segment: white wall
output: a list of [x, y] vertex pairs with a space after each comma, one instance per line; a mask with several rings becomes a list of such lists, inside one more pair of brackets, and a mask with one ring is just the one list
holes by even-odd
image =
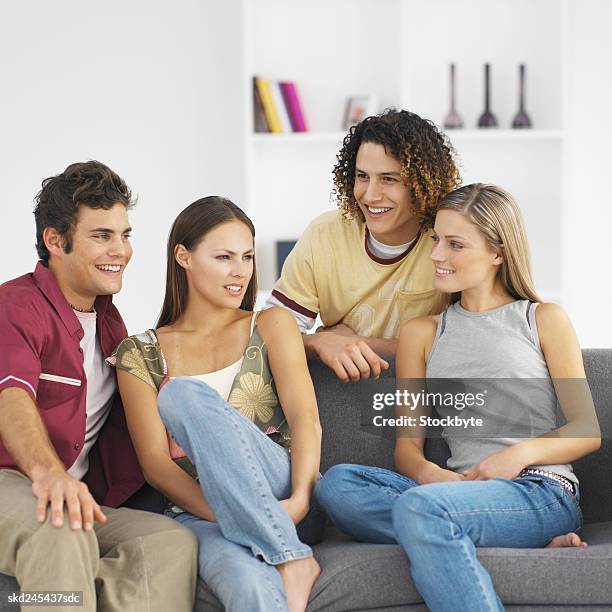
[[607, 0], [583, 0], [571, 3], [568, 24], [569, 36], [566, 122], [568, 131], [566, 155], [567, 197], [564, 217], [563, 248], [564, 257], [562, 262], [564, 302], [577, 329], [582, 346], [601, 347], [612, 347], [612, 199], [610, 185], [612, 157], [611, 151], [612, 137], [612, 78], [610, 74], [610, 59], [612, 55], [612, 42], [608, 26], [612, 21], [612, 4]]
[[243, 141], [242, 21], [240, 0], [222, 2], [145, 0], [109, 0], [96, 4], [79, 0], [22, 0], [0, 4], [0, 174], [2, 182], [0, 260], [0, 282], [31, 270], [36, 262], [33, 199], [43, 178], [61, 171], [71, 162], [87, 159], [100, 159], [122, 175], [140, 199], [132, 214], [134, 257], [126, 271], [123, 291], [115, 298], [132, 333], [151, 325], [161, 305], [164, 282], [166, 237], [172, 220], [180, 210], [200, 196], [219, 193], [241, 202], [243, 198]]
[[[513, 194], [520, 206], [526, 222], [536, 287], [543, 300], [561, 301], [561, 270], [559, 265], [562, 249], [560, 230], [562, 120], [563, 0], [549, 0], [406, 0], [402, 27], [403, 84], [403, 106], [442, 125], [450, 108], [449, 91], [449, 62], [456, 63], [456, 110], [462, 118], [465, 129], [447, 131], [457, 153], [464, 183], [480, 182], [497, 184]], [[526, 64], [526, 110], [532, 120], [533, 130], [508, 130], [518, 109], [518, 65]], [[491, 109], [498, 121], [499, 129], [473, 131], [484, 108], [484, 62], [491, 66]]]
[[[559, 129], [561, 120], [560, 99], [561, 71], [561, 1], [555, 0], [407, 0], [410, 9], [405, 12], [405, 35], [402, 41], [406, 74], [402, 99], [410, 103], [410, 109], [441, 124], [449, 109], [448, 63], [456, 63], [456, 109], [462, 118], [465, 128], [475, 128], [484, 107], [484, 62], [491, 63], [491, 110], [497, 118], [500, 128], [509, 128], [518, 109], [518, 64], [526, 63], [526, 109], [536, 129]], [[435, 43], [431, 38], [435, 31]]]
[[[32, 200], [43, 178], [58, 172], [71, 162], [96, 157], [123, 175], [140, 199], [132, 215], [135, 255], [127, 271], [124, 289], [116, 300], [132, 333], [153, 323], [161, 303], [164, 282], [165, 242], [171, 221], [182, 208], [200, 196], [219, 192], [242, 204], [245, 197], [244, 147], [246, 134], [245, 65], [253, 69], [271, 59], [247, 55], [240, 0], [179, 0], [172, 2], [161, 0], [107, 0], [103, 5], [74, 0], [25, 0], [0, 3], [0, 178], [3, 187], [0, 205], [0, 282], [31, 270], [35, 262]], [[612, 20], [612, 4], [607, 0], [568, 1], [570, 15], [567, 21], [568, 47], [561, 70], [566, 74], [564, 122], [568, 130], [564, 154], [566, 185], [561, 271], [565, 302], [584, 346], [612, 346], [611, 306], [612, 214], [608, 193], [610, 159], [612, 87], [609, 70], [612, 42], [606, 27]], [[306, 25], [296, 17], [292, 42], [316, 41], [316, 30], [340, 26], [343, 3], [329, 0], [330, 9], [318, 18], [311, 13]], [[295, 70], [282, 63], [293, 54], [274, 49], [282, 73], [297, 80], [316, 79], [321, 62], [328, 61], [327, 50], [316, 47]], [[368, 18], [380, 33], [391, 13], [346, 12], [346, 24]], [[322, 114], [320, 129], [332, 129], [336, 118]], [[260, 220], [259, 236], [273, 230]], [[266, 220], [278, 219], [278, 211], [266, 210]], [[345, 26], [337, 33], [344, 41], [351, 29]], [[332, 155], [322, 144], [321, 148], [331, 167]], [[257, 146], [256, 155], [265, 156], [267, 145]], [[359, 40], [359, 55], [371, 41]], [[393, 94], [382, 70], [384, 90]], [[267, 26], [262, 23], [253, 35], [265, 33]], [[257, 11], [255, 0], [244, 0], [252, 9]], [[466, 44], [474, 44], [475, 37], [465, 36]], [[326, 207], [327, 199], [312, 206]], [[380, 35], [371, 40], [380, 45]]]

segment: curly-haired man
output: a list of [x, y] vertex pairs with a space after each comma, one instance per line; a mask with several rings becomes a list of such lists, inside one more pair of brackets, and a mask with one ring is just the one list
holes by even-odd
[[429, 313], [435, 306], [437, 295], [434, 285], [434, 269], [430, 257], [430, 230], [439, 200], [461, 183], [451, 144], [433, 123], [407, 111], [390, 109], [380, 116], [369, 116], [351, 129], [345, 138], [334, 168], [334, 192], [339, 209], [319, 216], [307, 228], [285, 262], [281, 277], [274, 288], [267, 304], [284, 306], [293, 313], [302, 332], [309, 331], [319, 314], [324, 326], [320, 333], [303, 335], [307, 356], [316, 356], [333, 369], [341, 380], [376, 377], [389, 365], [380, 355], [395, 354], [399, 327], [409, 319]]

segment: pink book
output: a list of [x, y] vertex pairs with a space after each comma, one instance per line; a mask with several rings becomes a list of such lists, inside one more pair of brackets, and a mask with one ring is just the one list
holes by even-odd
[[296, 132], [304, 132], [308, 131], [305, 119], [295, 83], [291, 82], [281, 82], [279, 83], [281, 91], [289, 116], [293, 131]]

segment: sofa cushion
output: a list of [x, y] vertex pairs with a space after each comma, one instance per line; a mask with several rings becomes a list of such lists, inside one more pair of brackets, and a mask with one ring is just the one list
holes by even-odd
[[[519, 606], [571, 606], [594, 605], [609, 606], [612, 602], [612, 581], [608, 580], [612, 573], [612, 522], [586, 526], [582, 535], [590, 545], [586, 548], [539, 549], [479, 548], [478, 558], [490, 573], [496, 589], [504, 604]], [[338, 612], [348, 610], [389, 609], [423, 603], [409, 575], [409, 563], [401, 547], [393, 545], [364, 544], [350, 541], [332, 528], [325, 542], [313, 548], [323, 572], [314, 586], [308, 611]], [[207, 589], [203, 582], [199, 581], [197, 610], [223, 610], [218, 601]]]
[[[612, 582], [608, 579], [612, 572], [612, 522], [588, 525], [582, 535], [589, 544], [588, 548], [539, 549], [479, 548], [478, 558], [490, 573], [496, 589], [505, 605], [610, 605], [612, 601]], [[341, 535], [334, 534], [314, 550], [322, 568], [322, 573], [314, 588], [309, 610], [351, 610], [408, 605], [422, 602], [409, 575], [409, 563], [400, 546], [364, 544], [349, 541]]]
[[602, 443], [599, 451], [574, 462], [573, 467], [580, 481], [581, 501], [580, 503], [585, 523], [612, 521], [612, 349], [585, 349], [583, 353], [583, 358], [588, 381], [596, 408], [602, 437]]

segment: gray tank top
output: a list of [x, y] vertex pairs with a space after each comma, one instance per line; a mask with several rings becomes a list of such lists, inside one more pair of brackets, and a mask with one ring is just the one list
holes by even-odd
[[[493, 310], [484, 312], [469, 312], [457, 302], [447, 308], [439, 317], [436, 337], [427, 361], [426, 373], [430, 392], [430, 379], [453, 379], [453, 383], [470, 392], [470, 379], [477, 379], [475, 388], [486, 388], [486, 398], [482, 405], [475, 405], [458, 410], [453, 406], [436, 405], [437, 417], [457, 416], [481, 418], [485, 426], [463, 430], [459, 427], [442, 426], [442, 435], [447, 441], [451, 454], [447, 464], [449, 469], [460, 472], [473, 466], [491, 454], [528, 438], [554, 429], [560, 425], [556, 395], [539, 341], [535, 316], [537, 305], [526, 300], [518, 300]], [[557, 473], [579, 484], [570, 464], [531, 466]], [[504, 436], [504, 427], [509, 434]]]

